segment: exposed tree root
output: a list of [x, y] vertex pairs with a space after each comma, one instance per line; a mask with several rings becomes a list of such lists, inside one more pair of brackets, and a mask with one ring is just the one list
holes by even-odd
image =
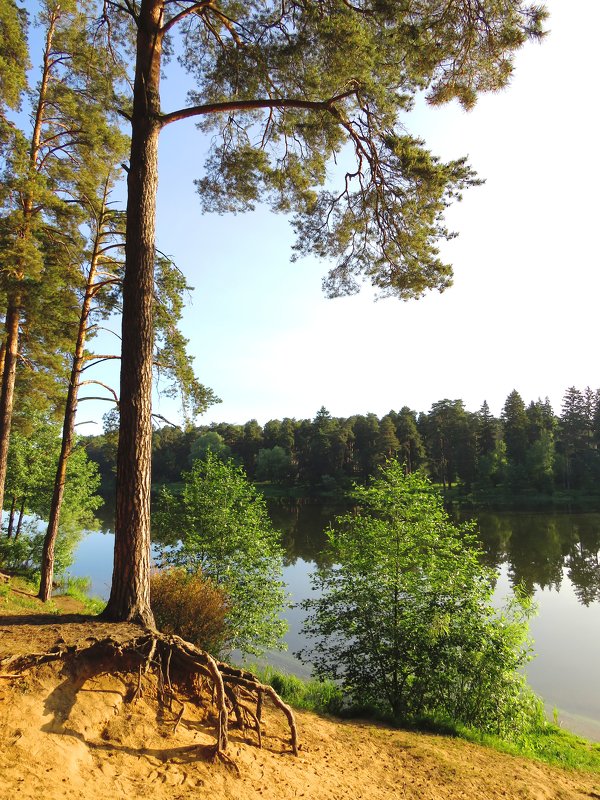
[[168, 710], [175, 717], [173, 733], [177, 730], [185, 710], [184, 700], [199, 705], [203, 704], [202, 689], [212, 690], [212, 702], [216, 711], [216, 742], [214, 746], [214, 757], [237, 769], [226, 754], [231, 715], [241, 731], [252, 730], [256, 733], [258, 746], [262, 748], [261, 715], [264, 702], [267, 698], [286, 716], [290, 731], [290, 744], [293, 754], [298, 755], [298, 737], [294, 714], [271, 687], [260, 682], [253, 674], [218, 661], [205, 652], [175, 635], [168, 635], [147, 629], [140, 635], [121, 643], [112, 637], [96, 640], [87, 640], [85, 645], [68, 645], [61, 641], [47, 652], [0, 658], [0, 667], [7, 672], [0, 677], [14, 678], [33, 667], [59, 660], [77, 669], [78, 678], [85, 680], [101, 673], [129, 672], [137, 675], [128, 698], [132, 703], [142, 697], [151, 673], [156, 674], [156, 684], [153, 690], [160, 708]]

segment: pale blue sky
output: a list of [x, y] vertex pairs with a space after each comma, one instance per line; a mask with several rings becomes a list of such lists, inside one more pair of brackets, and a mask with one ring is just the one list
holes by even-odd
[[[424, 412], [439, 398], [462, 398], [469, 410], [477, 410], [486, 398], [493, 412], [499, 414], [507, 394], [515, 387], [527, 401], [548, 395], [557, 412], [567, 386], [599, 388], [598, 347], [600, 272], [596, 246], [598, 210], [597, 33], [600, 28], [600, 4], [595, 0], [549, 1], [551, 35], [540, 45], [528, 45], [518, 56], [512, 85], [500, 94], [482, 96], [472, 113], [455, 106], [433, 109], [421, 107], [405, 120], [409, 132], [423, 136], [431, 150], [447, 160], [465, 155], [487, 184], [470, 190], [448, 214], [449, 227], [461, 235], [443, 247], [444, 256], [454, 264], [455, 284], [449, 291], [407, 303], [389, 299], [374, 303], [368, 286], [359, 296], [326, 301], [320, 287], [328, 265], [309, 259], [290, 264], [292, 235], [288, 220], [265, 209], [239, 216], [201, 215], [192, 180], [202, 175], [203, 140], [189, 121], [170, 126], [162, 133], [158, 225], [158, 246], [173, 257], [195, 289], [185, 314], [184, 327], [200, 378], [223, 399], [198, 422], [312, 417], [322, 404], [336, 417], [372, 411], [380, 415], [405, 405]], [[170, 78], [163, 92], [163, 108], [176, 105], [183, 86]], [[98, 418], [108, 407], [86, 403], [81, 408], [82, 419]], [[171, 403], [156, 403], [157, 410], [171, 418], [177, 414]]]

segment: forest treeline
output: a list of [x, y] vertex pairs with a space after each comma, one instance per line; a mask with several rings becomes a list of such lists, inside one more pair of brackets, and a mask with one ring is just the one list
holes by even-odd
[[[312, 419], [272, 419], [262, 426], [254, 419], [243, 424], [217, 423], [182, 430], [168, 425], [153, 432], [152, 464], [154, 485], [180, 482], [182, 473], [209, 450], [242, 465], [251, 480], [291, 488], [300, 494], [341, 492], [354, 481], [361, 482], [373, 476], [388, 459], [400, 460], [408, 474], [421, 469], [446, 490], [458, 489], [467, 492], [550, 495], [562, 491], [596, 495], [600, 472], [600, 390], [570, 388], [565, 393], [559, 414], [554, 411], [548, 399], [526, 403], [516, 390], [509, 394], [498, 418], [492, 414], [486, 401], [475, 413], [466, 409], [463, 401], [444, 399], [434, 403], [428, 412], [417, 413], [406, 406], [381, 417], [373, 414], [333, 417], [323, 406]], [[86, 439], [87, 454], [99, 465], [105, 494], [109, 492], [114, 480], [117, 428], [108, 424], [103, 435]]]

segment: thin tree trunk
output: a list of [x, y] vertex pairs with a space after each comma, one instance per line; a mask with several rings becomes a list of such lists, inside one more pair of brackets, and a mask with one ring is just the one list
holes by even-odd
[[122, 346], [120, 397], [120, 425], [117, 466], [114, 566], [110, 597], [104, 615], [107, 619], [139, 622], [154, 626], [149, 597], [150, 526], [151, 412], [153, 333], [153, 292], [154, 276], [156, 195], [158, 184], [158, 141], [161, 124], [159, 92], [161, 52], [160, 26], [164, 0], [142, 0], [138, 22], [136, 69], [133, 104], [131, 153], [129, 166], [126, 238], [126, 263], [123, 287]]
[[22, 524], [24, 516], [26, 501], [27, 497], [23, 497], [20, 508], [18, 522], [15, 534], [15, 541], [17, 540], [21, 532]]
[[16, 505], [17, 499], [15, 495], [13, 495], [10, 513], [8, 526], [7, 533], [7, 538], [11, 538], [13, 533], [15, 513], [16, 509]]
[[20, 292], [10, 296], [6, 317], [6, 342], [4, 366], [2, 377], [2, 385], [0, 393], [0, 524], [1, 524], [8, 459], [8, 454], [14, 399], [14, 392], [18, 354], [18, 349], [21, 299]]
[[42, 552], [40, 584], [38, 596], [44, 603], [51, 598], [53, 576], [55, 543], [58, 535], [61, 508], [65, 489], [68, 460], [71, 454], [75, 438], [75, 424], [80, 376], [84, 362], [86, 335], [91, 307], [95, 292], [95, 282], [100, 255], [106, 216], [106, 206], [109, 188], [108, 178], [105, 184], [101, 210], [99, 214], [84, 298], [82, 305], [77, 338], [73, 358], [64, 414], [61, 449], [59, 456], [50, 509], [49, 519]]

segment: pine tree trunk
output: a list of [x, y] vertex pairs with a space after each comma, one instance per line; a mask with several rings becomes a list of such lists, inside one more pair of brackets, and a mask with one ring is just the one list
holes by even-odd
[[45, 535], [42, 555], [40, 583], [38, 597], [45, 602], [51, 598], [54, 566], [54, 551], [59, 529], [60, 515], [64, 493], [68, 461], [72, 451], [75, 437], [75, 426], [80, 376], [84, 362], [86, 335], [91, 307], [94, 296], [96, 275], [100, 256], [103, 231], [106, 215], [106, 205], [109, 184], [107, 180], [92, 253], [84, 298], [81, 309], [78, 333], [74, 353], [64, 415], [61, 447], [54, 484], [47, 530]]
[[129, 165], [126, 240], [126, 262], [123, 286], [122, 347], [120, 394], [120, 423], [117, 468], [114, 566], [110, 597], [104, 615], [108, 619], [154, 625], [149, 595], [150, 543], [150, 507], [152, 358], [153, 354], [153, 317], [156, 195], [158, 186], [158, 141], [160, 129], [160, 104], [159, 95], [161, 51], [160, 25], [164, 0], [143, 0], [138, 23], [136, 69], [132, 123], [131, 157]]
[[6, 331], [4, 369], [2, 376], [2, 384], [0, 392], [0, 524], [1, 524], [7, 468], [11, 425], [12, 419], [18, 350], [21, 299], [19, 292], [10, 296], [6, 316]]

